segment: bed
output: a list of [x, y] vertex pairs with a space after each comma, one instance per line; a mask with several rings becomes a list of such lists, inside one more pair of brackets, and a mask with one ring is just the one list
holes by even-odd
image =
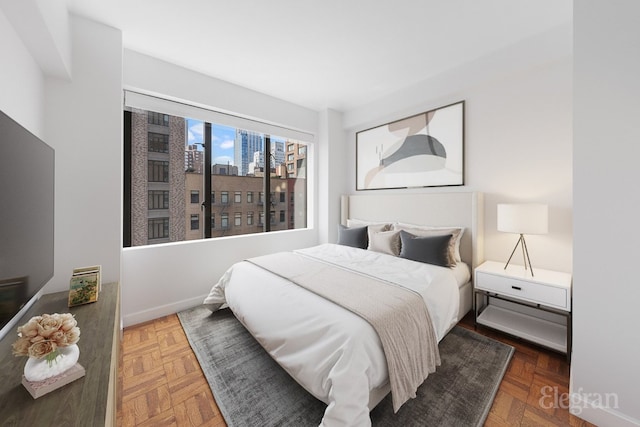
[[465, 229], [457, 248], [461, 262], [454, 268], [432, 265], [371, 250], [342, 245], [326, 244], [296, 251], [283, 259], [291, 266], [267, 272], [265, 264], [273, 264], [277, 258], [261, 257], [243, 261], [232, 266], [212, 289], [204, 303], [214, 310], [224, 304], [228, 305], [234, 314], [278, 363], [310, 393], [328, 405], [324, 417], [319, 423], [324, 426], [370, 425], [369, 413], [391, 389], [393, 383], [380, 336], [369, 321], [294, 282], [305, 271], [317, 268], [325, 274], [325, 267], [368, 280], [372, 276], [378, 281], [409, 289], [423, 299], [429, 313], [430, 327], [436, 341], [435, 346], [471, 307], [471, 271], [481, 258], [476, 249], [481, 236], [481, 193], [458, 193], [343, 196], [341, 211], [343, 225], [350, 224], [353, 231], [364, 223], [428, 225], [434, 227], [458, 226]]

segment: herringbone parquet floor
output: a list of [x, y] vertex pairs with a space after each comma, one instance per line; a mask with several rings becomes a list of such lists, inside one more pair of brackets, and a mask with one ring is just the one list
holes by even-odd
[[[118, 425], [123, 427], [144, 426], [194, 426], [227, 427], [217, 407], [207, 382], [191, 349], [176, 314], [124, 329], [120, 369]], [[564, 399], [568, 394], [569, 366], [563, 356], [479, 327], [478, 332], [514, 346], [516, 350], [484, 426], [555, 426], [596, 427], [570, 414]], [[474, 329], [472, 316], [467, 316], [460, 324], [464, 327]]]

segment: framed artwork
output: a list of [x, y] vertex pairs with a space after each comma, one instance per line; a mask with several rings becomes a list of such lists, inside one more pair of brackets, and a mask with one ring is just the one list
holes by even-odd
[[83, 267], [74, 269], [70, 282], [70, 289], [68, 299], [68, 306], [71, 307], [98, 301], [98, 297], [101, 286], [101, 265], [95, 265], [97, 266]]
[[361, 190], [464, 185], [464, 101], [459, 102], [356, 133], [356, 190]]

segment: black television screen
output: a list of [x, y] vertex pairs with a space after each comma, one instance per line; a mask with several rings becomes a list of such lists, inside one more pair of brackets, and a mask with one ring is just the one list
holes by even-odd
[[4, 113], [0, 111], [0, 337], [7, 334], [11, 321], [18, 313], [53, 276], [54, 268], [54, 150]]

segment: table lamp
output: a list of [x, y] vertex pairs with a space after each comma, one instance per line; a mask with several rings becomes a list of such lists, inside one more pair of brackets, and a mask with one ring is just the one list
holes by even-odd
[[498, 231], [519, 234], [519, 238], [504, 268], [507, 268], [518, 246], [522, 245], [522, 250], [525, 270], [529, 267], [532, 276], [534, 276], [524, 236], [526, 234], [546, 234], [548, 231], [548, 206], [544, 204], [497, 204], [497, 227]]

